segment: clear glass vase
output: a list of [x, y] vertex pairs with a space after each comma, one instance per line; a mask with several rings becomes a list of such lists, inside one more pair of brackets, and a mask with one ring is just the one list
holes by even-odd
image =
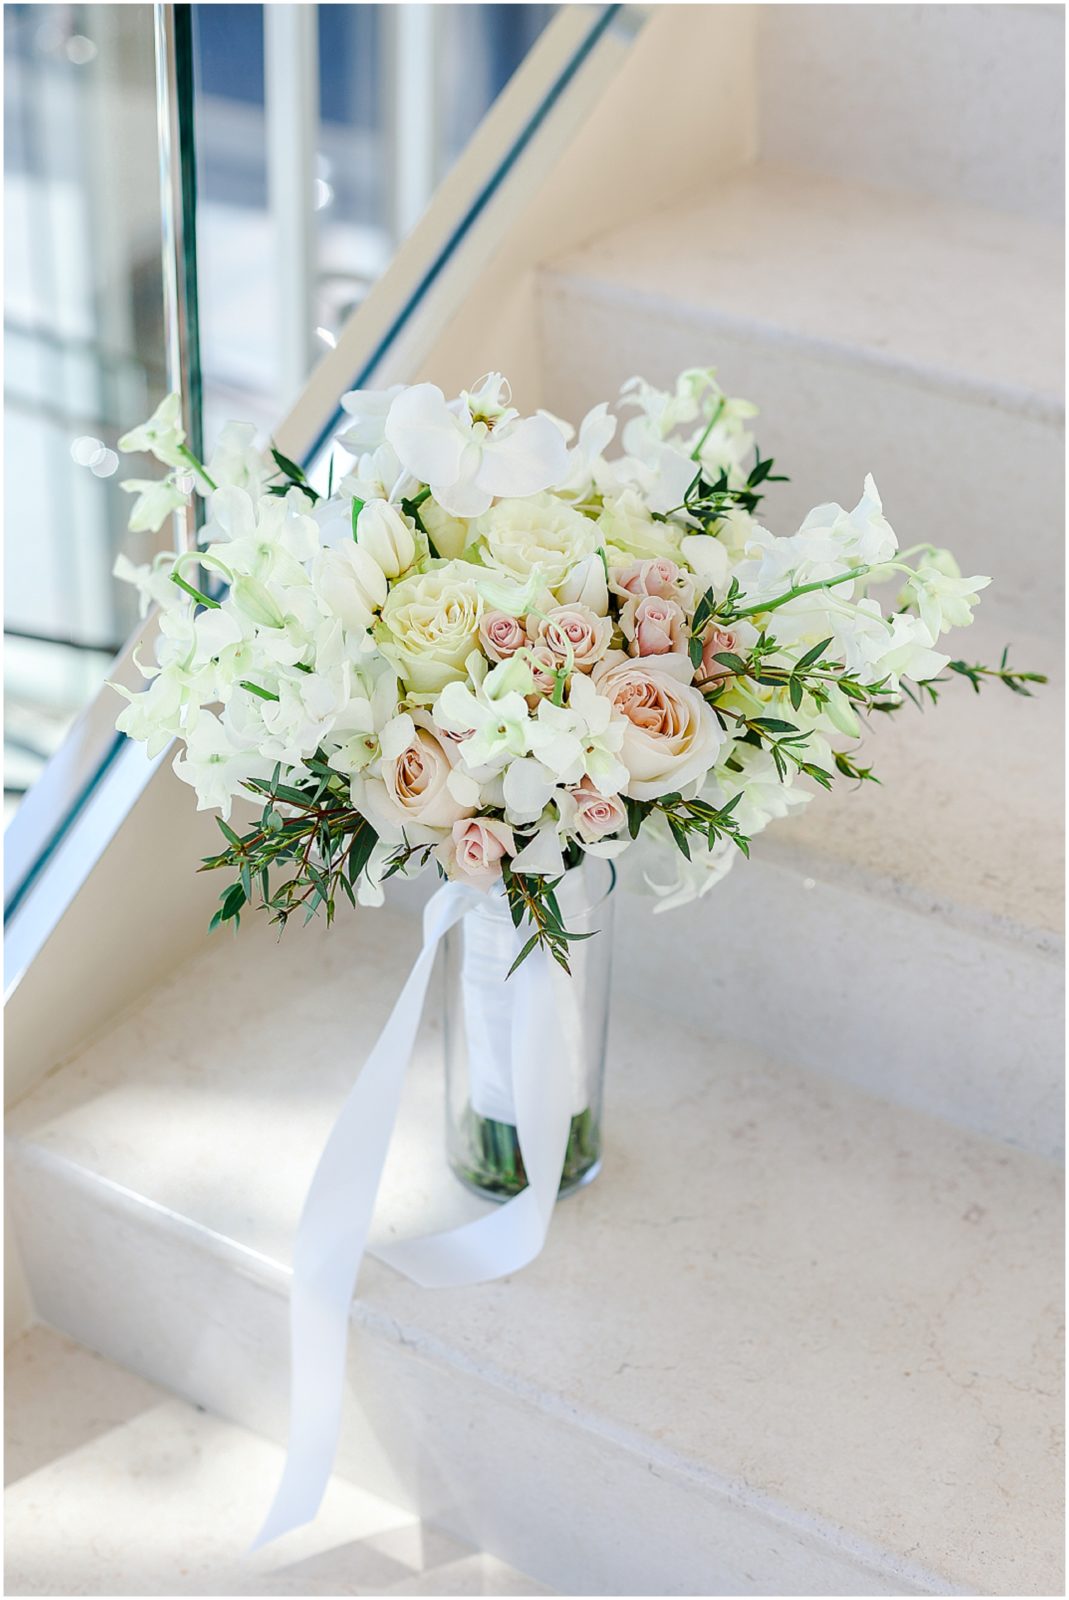
[[[514, 928], [504, 895], [492, 894], [445, 936], [444, 1029], [447, 1102], [447, 1147], [451, 1167], [462, 1183], [480, 1195], [503, 1202], [527, 1186], [512, 1100], [510, 1051], [511, 1009], [516, 988], [505, 977], [531, 930]], [[603, 1086], [611, 972], [614, 869], [608, 861], [587, 857], [582, 865], [564, 874], [556, 895], [568, 930], [595, 936], [569, 945], [570, 979], [562, 974], [571, 1025], [569, 1029], [573, 1114], [559, 1194], [563, 1194], [591, 1181], [600, 1169]]]

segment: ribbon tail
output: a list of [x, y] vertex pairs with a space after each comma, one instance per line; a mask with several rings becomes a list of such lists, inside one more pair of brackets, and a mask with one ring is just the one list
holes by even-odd
[[535, 1259], [542, 1251], [559, 1189], [571, 1123], [573, 1090], [570, 1043], [562, 1022], [561, 996], [555, 993], [547, 955], [537, 948], [521, 965], [509, 981], [515, 988], [511, 1028], [511, 1071], [518, 1137], [529, 1187], [487, 1215], [451, 1230], [373, 1248], [375, 1256], [424, 1287], [439, 1288], [486, 1282], [509, 1275]]
[[424, 913], [424, 944], [388, 1020], [342, 1108], [315, 1171], [302, 1212], [295, 1243], [291, 1295], [291, 1383], [288, 1451], [282, 1477], [267, 1517], [250, 1549], [255, 1550], [314, 1518], [330, 1478], [340, 1427], [350, 1308], [388, 1148], [398, 1112], [402, 1084], [413, 1049], [439, 940], [472, 904], [471, 891], [447, 884], [429, 902]]

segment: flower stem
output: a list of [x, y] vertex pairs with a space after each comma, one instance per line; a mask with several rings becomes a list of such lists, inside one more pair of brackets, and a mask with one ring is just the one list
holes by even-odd
[[856, 579], [873, 569], [867, 565], [863, 565], [831, 578], [796, 586], [774, 600], [762, 602], [744, 609], [733, 612], [729, 620], [735, 620], [775, 610], [797, 597], [808, 593], [826, 589]]

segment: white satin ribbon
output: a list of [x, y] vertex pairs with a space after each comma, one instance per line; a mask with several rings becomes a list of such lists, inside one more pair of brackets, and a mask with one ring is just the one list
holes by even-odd
[[[251, 1548], [256, 1549], [314, 1518], [330, 1477], [340, 1430], [350, 1308], [407, 1068], [415, 1042], [438, 942], [463, 916], [485, 902], [479, 893], [459, 884], [446, 884], [430, 899], [423, 917], [423, 946], [389, 1018], [344, 1103], [317, 1166], [304, 1205], [296, 1236], [291, 1291], [291, 1389], [288, 1451], [282, 1477], [268, 1515]], [[572, 1114], [570, 1058], [575, 1046], [564, 1036], [562, 995], [546, 954], [537, 947], [508, 982], [515, 987], [511, 1032], [511, 1067], [517, 1131], [529, 1187], [485, 1216], [445, 1232], [374, 1248], [374, 1255], [425, 1287], [461, 1286], [505, 1276], [530, 1263], [542, 1250], [561, 1180]]]

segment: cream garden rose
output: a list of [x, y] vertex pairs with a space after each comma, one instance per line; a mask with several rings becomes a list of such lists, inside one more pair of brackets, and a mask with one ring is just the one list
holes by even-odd
[[564, 581], [577, 561], [595, 553], [600, 542], [596, 525], [564, 502], [544, 492], [525, 499], [503, 499], [472, 523], [471, 529], [483, 562], [522, 582], [537, 570], [546, 586], [553, 588]]
[[466, 661], [477, 645], [485, 606], [478, 586], [481, 570], [456, 560], [401, 581], [391, 591], [382, 612], [381, 649], [395, 664], [406, 687], [417, 693], [435, 693], [448, 683], [464, 678]]
[[630, 775], [625, 792], [633, 799], [647, 800], [678, 790], [704, 776], [714, 763], [724, 737], [715, 716], [691, 681], [693, 669], [687, 655], [668, 654], [633, 660], [623, 656], [609, 657], [595, 669], [593, 680], [598, 692], [609, 700], [616, 715], [625, 723], [625, 735], [619, 754]]

